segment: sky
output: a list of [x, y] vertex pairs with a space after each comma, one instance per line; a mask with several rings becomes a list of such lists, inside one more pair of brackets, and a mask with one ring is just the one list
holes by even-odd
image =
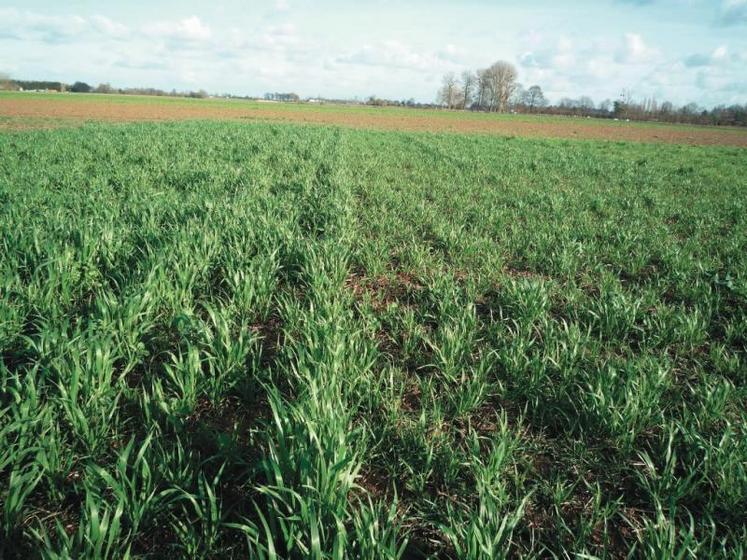
[[16, 78], [111, 84], [118, 87], [144, 86], [180, 90], [204, 89], [212, 93], [259, 96], [268, 91], [295, 92], [304, 97], [418, 99], [421, 103], [434, 101], [443, 73], [484, 68], [499, 59], [515, 63], [523, 86], [540, 85], [550, 100], [587, 95], [597, 101], [618, 99], [624, 90], [637, 99], [649, 98], [708, 106], [747, 102], [747, 0], [537, 0], [517, 2], [498, 0], [225, 0], [138, 0], [101, 2], [77, 0], [0, 0], [0, 71]]

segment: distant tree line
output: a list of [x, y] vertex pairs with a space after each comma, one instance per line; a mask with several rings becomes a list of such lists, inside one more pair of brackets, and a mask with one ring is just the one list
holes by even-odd
[[389, 106], [398, 107], [417, 108], [421, 109], [428, 108], [437, 108], [439, 105], [432, 103], [423, 103], [417, 102], [412, 98], [400, 100], [381, 98], [375, 95], [372, 95], [367, 98], [365, 102], [366, 105], [381, 107]]
[[436, 97], [438, 106], [449, 109], [474, 110], [493, 112], [538, 113], [584, 117], [611, 118], [633, 120], [642, 120], [711, 125], [747, 126], [747, 104], [720, 105], [710, 109], [702, 108], [693, 102], [679, 107], [668, 101], [659, 103], [653, 98], [636, 101], [628, 90], [623, 91], [618, 101], [605, 100], [597, 104], [589, 96], [582, 96], [576, 99], [562, 98], [555, 104], [550, 104], [538, 84], [525, 89], [517, 80], [518, 72], [512, 64], [504, 61], [498, 61], [488, 68], [463, 72], [458, 77], [453, 71], [444, 75]]
[[63, 91], [67, 91], [70, 86], [62, 82], [46, 81], [18, 80], [13, 80], [9, 78], [0, 79], [0, 89], [7, 90], [28, 90]]
[[63, 82], [30, 80], [21, 80], [11, 79], [6, 76], [0, 75], [0, 90], [22, 91], [50, 91], [80, 93], [91, 93], [158, 96], [204, 98], [210, 96], [205, 90], [189, 91], [179, 91], [173, 90], [169, 92], [155, 88], [116, 88], [107, 83], [102, 83], [95, 87], [80, 81], [69, 84]]
[[83, 82], [76, 82], [70, 87], [70, 91], [84, 93], [115, 94], [156, 96], [180, 97], [201, 98], [206, 98], [210, 95], [203, 89], [192, 91], [178, 91], [174, 89], [167, 91], [156, 88], [130, 87], [132, 88], [116, 88], [108, 83], [102, 83], [95, 87], [93, 87]]
[[264, 99], [269, 101], [290, 102], [296, 102], [300, 101], [300, 96], [295, 93], [264, 93]]
[[[613, 118], [621, 120], [654, 121], [674, 123], [731, 126], [747, 126], [747, 104], [719, 105], [707, 110], [693, 102], [679, 107], [668, 100], [660, 103], [653, 98], [637, 101], [624, 92], [619, 100], [605, 100], [597, 104], [589, 97], [582, 97], [577, 99], [563, 98], [556, 104], [544, 107], [541, 112], [548, 114], [603, 118]], [[523, 106], [517, 106], [518, 112], [523, 112]]]

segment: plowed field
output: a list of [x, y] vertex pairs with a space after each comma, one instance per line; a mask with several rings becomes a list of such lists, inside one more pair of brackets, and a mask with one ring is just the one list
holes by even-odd
[[250, 120], [328, 125], [367, 129], [444, 132], [551, 138], [568, 138], [704, 145], [726, 145], [747, 147], [747, 131], [733, 128], [635, 123], [607, 120], [525, 115], [495, 115], [465, 112], [348, 106], [263, 103], [233, 100], [198, 100], [107, 95], [55, 94], [23, 94], [0, 94], [0, 129], [48, 128], [73, 125], [87, 121], [120, 122], [194, 120]]

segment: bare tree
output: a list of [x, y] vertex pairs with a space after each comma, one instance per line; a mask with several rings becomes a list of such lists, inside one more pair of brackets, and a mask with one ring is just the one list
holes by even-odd
[[588, 96], [583, 96], [578, 99], [577, 104], [578, 108], [585, 112], [591, 111], [595, 108], [595, 104], [593, 100]]
[[507, 109], [509, 100], [516, 87], [517, 71], [515, 67], [510, 63], [503, 61], [498, 61], [487, 69], [488, 79], [488, 86], [490, 97], [490, 110], [502, 112]]
[[512, 110], [523, 110], [525, 106], [526, 96], [526, 90], [521, 83], [517, 83], [511, 96], [509, 100], [509, 105]]
[[489, 105], [489, 78], [487, 69], [481, 69], [476, 71], [477, 85], [477, 99], [476, 103], [478, 108], [481, 109]]
[[629, 117], [630, 109], [633, 103], [633, 95], [631, 90], [624, 88], [621, 93], [619, 100], [616, 100], [613, 105], [614, 108], [613, 111], [616, 117], [623, 118]]
[[16, 89], [16, 86], [12, 80], [9, 74], [0, 71], [0, 90], [11, 90]]
[[451, 109], [458, 105], [457, 100], [458, 100], [459, 84], [455, 74], [450, 72], [445, 74], [442, 80], [442, 86], [438, 94], [438, 101], [447, 106], [447, 108]]
[[663, 102], [659, 110], [662, 115], [669, 115], [673, 113], [674, 113], [674, 107], [673, 103], [669, 101], [664, 101], [666, 102]]
[[474, 95], [474, 90], [476, 89], [478, 82], [478, 77], [476, 73], [467, 70], [467, 71], [462, 72], [461, 77], [462, 91], [461, 89], [462, 101], [462, 108], [467, 109], [472, 103]]
[[526, 105], [531, 113], [533, 111], [536, 109], [545, 107], [547, 105], [547, 101], [542, 90], [540, 86], [536, 85], [533, 85], [526, 91], [525, 100]]

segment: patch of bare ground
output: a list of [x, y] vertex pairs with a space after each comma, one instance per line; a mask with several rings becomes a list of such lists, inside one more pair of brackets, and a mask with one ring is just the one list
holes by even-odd
[[351, 273], [346, 282], [347, 288], [352, 291], [354, 297], [358, 302], [369, 298], [375, 312], [385, 310], [390, 304], [399, 303], [405, 305], [412, 304], [423, 287], [412, 274], [397, 271], [388, 276], [384, 275], [373, 278], [360, 273]]
[[304, 106], [292, 107], [267, 106], [229, 102], [187, 103], [177, 101], [161, 102], [128, 100], [125, 104], [103, 97], [83, 100], [63, 97], [49, 99], [8, 97], [0, 100], [0, 130], [24, 128], [17, 118], [27, 119], [33, 129], [33, 122], [44, 122], [44, 128], [56, 123], [62, 126], [89, 121], [120, 122], [193, 120], [198, 119], [221, 120], [249, 120], [330, 125], [366, 129], [409, 131], [444, 132], [549, 138], [564, 138], [700, 145], [723, 145], [747, 147], [747, 132], [708, 127], [622, 123], [578, 119], [550, 120], [542, 117], [532, 118], [495, 118], [485, 115], [480, 118], [466, 114], [463, 118], [450, 112], [438, 113], [412, 110], [407, 112], [385, 110], [321, 110]]
[[534, 271], [524, 269], [512, 268], [507, 268], [502, 271], [505, 275], [513, 279], [523, 279], [541, 281], [548, 281], [552, 279], [548, 276]]
[[283, 344], [283, 333], [282, 322], [278, 313], [273, 313], [266, 321], [254, 324], [250, 330], [261, 338], [261, 362], [263, 366], [267, 366], [274, 360]]

